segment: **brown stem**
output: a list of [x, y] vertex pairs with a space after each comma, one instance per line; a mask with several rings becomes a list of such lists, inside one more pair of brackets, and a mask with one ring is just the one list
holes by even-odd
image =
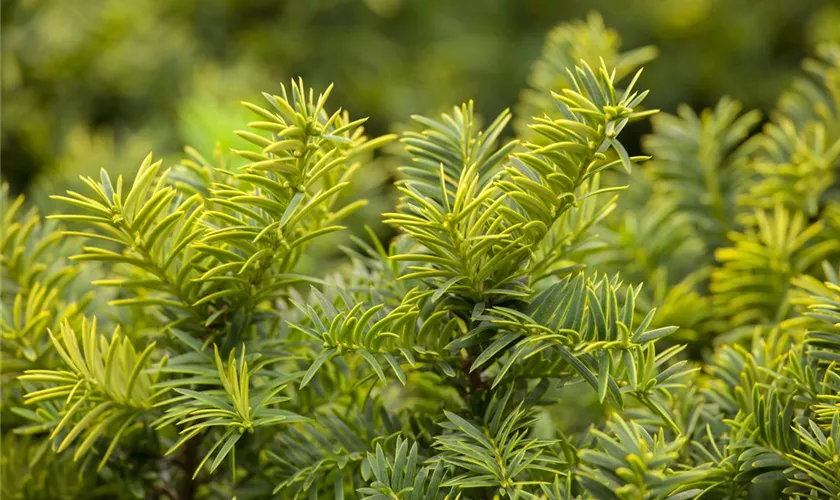
[[469, 371], [475, 359], [472, 355], [470, 357], [463, 359], [461, 368], [467, 379], [469, 392], [473, 393], [486, 390], [488, 387], [487, 381], [481, 376], [481, 370], [477, 370]]
[[186, 443], [186, 448], [182, 457], [182, 465], [185, 476], [179, 488], [179, 492], [177, 496], [178, 500], [194, 500], [197, 490], [198, 482], [192, 478], [198, 463], [198, 446], [199, 440], [193, 439]]

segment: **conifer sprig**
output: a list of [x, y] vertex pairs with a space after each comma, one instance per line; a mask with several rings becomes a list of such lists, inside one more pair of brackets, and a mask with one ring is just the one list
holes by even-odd
[[654, 57], [652, 48], [620, 53], [618, 37], [595, 16], [588, 23], [563, 26], [552, 33], [516, 120], [517, 136], [508, 138], [508, 110], [483, 126], [471, 100], [434, 119], [416, 115], [417, 129], [403, 133], [398, 206], [383, 219], [401, 233], [390, 242], [351, 235], [345, 264], [310, 275], [299, 266], [314, 241], [333, 237], [345, 219], [366, 203], [352, 198], [354, 177], [379, 166], [371, 153], [398, 136], [367, 138], [360, 121], [327, 107], [332, 86], [319, 93], [297, 81], [247, 108], [258, 117], [238, 134], [249, 146], [207, 161], [192, 148], [180, 166], [169, 168], [147, 156], [131, 182], [103, 171], [98, 179], [83, 178], [84, 191], [55, 196], [66, 208], [46, 222], [3, 188], [1, 229], [3, 381], [2, 494], [11, 498], [328, 498], [434, 500], [505, 498], [543, 499], [834, 498], [840, 495], [840, 331], [840, 221], [836, 171], [840, 155], [838, 47], [824, 46], [757, 135], [752, 130], [759, 117], [726, 98], [711, 110], [657, 116], [643, 148], [655, 157], [631, 156], [619, 138], [627, 125], [657, 113], [643, 107], [638, 66]]

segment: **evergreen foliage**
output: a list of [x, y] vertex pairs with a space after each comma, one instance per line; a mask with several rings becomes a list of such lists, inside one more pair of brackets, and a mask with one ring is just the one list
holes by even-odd
[[[2, 191], [3, 496], [7, 498], [170, 498], [548, 499], [837, 498], [840, 494], [840, 277], [840, 206], [835, 171], [840, 165], [840, 46], [823, 46], [759, 132], [759, 115], [726, 98], [699, 114], [683, 106], [675, 116], [645, 108], [638, 67], [656, 56], [650, 47], [620, 54], [618, 37], [594, 18], [553, 31], [519, 106], [517, 138], [506, 138], [511, 114], [505, 110], [485, 126], [469, 101], [436, 118], [415, 116], [416, 127], [399, 136], [403, 151], [397, 207], [382, 218], [400, 234], [385, 245], [372, 234], [354, 235], [345, 266], [320, 276], [300, 275], [297, 265], [314, 240], [342, 229], [341, 222], [366, 202], [348, 199], [351, 184], [371, 166], [372, 154], [398, 136], [367, 137], [360, 121], [328, 102], [331, 87], [317, 93], [297, 79], [261, 104], [243, 103], [256, 119], [237, 135], [251, 146], [233, 150], [244, 166], [211, 166], [196, 153], [170, 169], [148, 155], [131, 179], [108, 174], [83, 179], [84, 190], [54, 196], [65, 211], [43, 218]], [[627, 124], [653, 116], [653, 133], [643, 143], [650, 156], [630, 156], [620, 137]]]

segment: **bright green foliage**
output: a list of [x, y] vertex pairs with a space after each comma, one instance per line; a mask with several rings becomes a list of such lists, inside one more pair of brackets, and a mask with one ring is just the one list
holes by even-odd
[[[282, 378], [272, 378], [251, 395], [250, 381], [251, 377], [243, 349], [238, 362], [232, 349], [227, 363], [223, 364], [218, 352], [214, 352], [216, 372], [196, 369], [200, 376], [186, 380], [178, 381], [177, 385], [183, 386], [201, 383], [208, 385], [220, 383], [223, 388], [199, 391], [175, 387], [174, 390], [178, 395], [159, 405], [169, 406], [166, 412], [155, 424], [159, 429], [168, 425], [190, 423], [179, 432], [183, 435], [170, 449], [167, 454], [179, 448], [182, 444], [206, 429], [213, 427], [222, 427], [225, 431], [198, 466], [193, 477], [197, 476], [202, 466], [215, 454], [214, 460], [210, 466], [210, 472], [214, 471], [233, 448], [246, 431], [252, 433], [258, 428], [264, 426], [305, 421], [306, 419], [287, 411], [269, 407], [289, 400], [290, 398], [277, 395], [286, 388]], [[182, 366], [178, 371], [182, 373], [186, 371]]]
[[547, 35], [541, 57], [534, 65], [529, 78], [529, 88], [522, 91], [517, 109], [518, 118], [517, 133], [530, 139], [529, 118], [550, 111], [552, 118], [556, 112], [552, 106], [551, 93], [573, 87], [572, 76], [566, 71], [583, 62], [591, 66], [597, 66], [602, 59], [608, 68], [615, 68], [618, 81], [634, 73], [643, 65], [656, 58], [658, 52], [656, 48], [651, 46], [643, 47], [626, 52], [621, 52], [621, 39], [615, 31], [606, 27], [601, 16], [591, 12], [586, 21], [579, 20], [557, 26]]
[[[533, 120], [532, 130], [550, 144], [543, 145], [526, 142], [522, 151], [509, 154], [517, 145], [513, 142], [495, 150], [492, 144], [509, 117], [505, 111], [484, 132], [475, 129], [471, 103], [456, 109], [452, 116], [444, 114], [440, 122], [418, 119], [427, 129], [421, 134], [409, 133], [405, 141], [415, 163], [401, 170], [407, 178], [398, 187], [402, 194], [401, 213], [387, 214], [386, 222], [396, 226], [422, 246], [416, 253], [400, 255], [398, 259], [425, 264], [408, 267], [414, 272], [402, 277], [433, 280], [437, 287], [433, 300], [447, 292], [467, 298], [473, 304], [491, 304], [515, 296], [528, 296], [528, 286], [557, 272], [555, 264], [566, 256], [541, 246], [552, 228], [574, 206], [605, 191], [590, 188], [598, 182], [597, 173], [621, 164], [629, 172], [632, 163], [643, 158], [631, 158], [616, 137], [628, 122], [642, 118], [652, 112], [636, 110], [648, 92], [633, 92], [633, 83], [619, 96], [614, 87], [615, 74], [602, 67], [597, 73], [585, 66], [568, 75], [574, 86], [552, 96], [563, 117], [557, 119], [541, 118]], [[611, 149], [619, 158], [611, 161], [606, 154]], [[543, 250], [540, 261], [531, 257], [537, 250]], [[499, 165], [509, 155], [509, 165]], [[553, 247], [559, 242], [546, 242]]]
[[[651, 49], [617, 55], [618, 38], [595, 19], [554, 32], [538, 70], [541, 99], [526, 98], [534, 113], [516, 139], [506, 140], [507, 110], [484, 127], [470, 101], [435, 119], [417, 116], [418, 129], [403, 132], [398, 207], [382, 218], [400, 234], [384, 245], [373, 233], [351, 237], [345, 265], [312, 276], [298, 273], [301, 259], [319, 237], [343, 230], [339, 223], [366, 202], [346, 199], [355, 178], [371, 167], [369, 154], [397, 137], [366, 138], [361, 121], [327, 107], [331, 87], [319, 94], [295, 80], [262, 106], [244, 103], [258, 118], [237, 135], [252, 146], [230, 152], [244, 161], [209, 163], [197, 151], [171, 169], [147, 156], [131, 181], [102, 172], [99, 179], [84, 177], [85, 190], [54, 197], [67, 208], [46, 223], [3, 192], [2, 248], [3, 432], [2, 472], [22, 479], [3, 483], [2, 495], [12, 498], [170, 498], [546, 499], [835, 498], [840, 494], [840, 336], [839, 209], [834, 173], [840, 153], [837, 49], [823, 48], [822, 63], [808, 63], [814, 79], [798, 81], [762, 132], [749, 138], [758, 116], [726, 98], [713, 110], [658, 116], [644, 145], [654, 158], [630, 156], [619, 138], [627, 125], [650, 116], [635, 67], [653, 56]], [[565, 51], [603, 57], [599, 64], [566, 61]]]
[[627, 422], [618, 417], [607, 424], [608, 433], [593, 431], [598, 448], [580, 451], [581, 468], [580, 483], [598, 498], [630, 499], [635, 498], [658, 498], [667, 496], [673, 492], [679, 492], [669, 498], [692, 498], [700, 493], [700, 489], [691, 489], [695, 481], [704, 477], [706, 473], [702, 470], [688, 471], [674, 471], [671, 467], [679, 459], [679, 451], [684, 445], [684, 437], [668, 441], [662, 430], [656, 435], [652, 436], [640, 425], [634, 422]]
[[688, 217], [692, 226], [696, 227], [704, 244], [715, 248], [725, 244], [728, 231], [734, 229], [733, 222], [738, 209], [736, 199], [749, 183], [744, 167], [748, 159], [747, 150], [743, 142], [761, 117], [756, 110], [741, 115], [741, 104], [728, 98], [722, 98], [714, 109], [705, 110], [699, 116], [687, 106], [680, 106], [677, 116], [661, 114], [652, 119], [655, 133], [646, 139], [645, 145], [648, 150], [655, 153], [655, 158], [649, 165], [653, 188], [672, 201], [678, 211]]
[[50, 438], [56, 442], [58, 453], [68, 448], [78, 437], [79, 443], [75, 446], [74, 461], [84, 456], [101, 436], [113, 436], [110, 444], [102, 455], [98, 470], [103, 467], [116, 446], [120, 437], [134, 422], [153, 407], [155, 377], [148, 372], [148, 362], [156, 344], [151, 343], [140, 353], [136, 352], [128, 339], [121, 336], [117, 329], [109, 339], [97, 333], [95, 319], [88, 325], [84, 319], [78, 335], [66, 320], [62, 323], [58, 339], [50, 332], [55, 350], [64, 362], [64, 370], [27, 370], [18, 378], [27, 390], [23, 402], [28, 405], [45, 402], [63, 401], [63, 412], [53, 404], [42, 404], [39, 412], [29, 412], [25, 415], [44, 424], [24, 428], [27, 433], [50, 430]]
[[429, 466], [419, 468], [418, 463], [418, 448], [415, 442], [408, 451], [408, 441], [398, 438], [396, 442], [396, 449], [392, 461], [390, 456], [386, 457], [381, 446], [377, 444], [375, 453], [368, 453], [364, 468], [363, 477], [372, 479], [370, 487], [358, 489], [362, 499], [367, 500], [383, 500], [395, 498], [404, 498], [408, 500], [441, 500], [452, 496], [447, 495], [447, 490], [442, 483], [444, 477], [445, 469], [440, 461], [435, 467]]
[[840, 160], [840, 78], [840, 57], [837, 46], [827, 45], [821, 47], [821, 60], [806, 61], [805, 67], [810, 74], [795, 81], [792, 89], [781, 97], [778, 110], [761, 133], [750, 141], [757, 152], [749, 167], [754, 178], [743, 201], [747, 205], [766, 207], [775, 202], [782, 202], [788, 207], [801, 211], [809, 217], [816, 217], [827, 204], [833, 204], [836, 196], [836, 178], [834, 170]]
[[840, 250], [837, 240], [817, 241], [823, 224], [817, 223], [806, 226], [805, 216], [800, 212], [792, 213], [778, 206], [772, 213], [759, 210], [753, 212], [758, 228], [730, 235], [733, 247], [717, 249], [715, 255], [721, 266], [714, 270], [711, 277], [710, 289], [714, 294], [716, 310], [730, 318], [732, 326], [779, 321], [787, 316], [788, 294], [791, 278], [805, 273], [817, 263]]

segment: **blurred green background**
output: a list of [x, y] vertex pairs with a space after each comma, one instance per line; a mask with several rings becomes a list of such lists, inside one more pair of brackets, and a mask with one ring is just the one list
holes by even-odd
[[647, 67], [642, 83], [652, 90], [649, 105], [671, 111], [682, 101], [696, 108], [711, 105], [724, 93], [741, 100], [748, 106], [768, 111], [817, 41], [838, 37], [840, 6], [836, 0], [573, 0], [44, 0], [4, 0], [0, 3], [2, 30], [2, 175], [15, 192], [28, 192], [36, 203], [47, 204], [45, 194], [59, 190], [79, 173], [94, 174], [103, 166], [114, 172], [132, 172], [150, 149], [174, 163], [182, 156], [183, 145], [191, 145], [211, 159], [217, 144], [224, 150], [236, 141], [231, 131], [250, 121], [238, 101], [260, 99], [259, 91], [276, 91], [280, 83], [300, 74], [315, 89], [336, 83], [331, 106], [341, 105], [357, 117], [371, 116], [368, 127], [373, 134], [387, 133], [413, 113], [434, 113], [471, 97], [485, 117], [514, 106], [548, 30], [561, 21], [584, 17], [594, 9], [623, 37], [623, 50], [650, 44], [657, 45], [662, 55]]

